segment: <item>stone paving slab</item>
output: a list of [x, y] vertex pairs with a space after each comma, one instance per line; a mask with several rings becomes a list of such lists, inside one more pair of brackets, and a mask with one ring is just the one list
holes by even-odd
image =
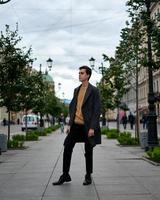
[[38, 142], [28, 142], [25, 144], [29, 147], [24, 150], [10, 150], [4, 153], [0, 159], [0, 200], [63, 200], [84, 200], [160, 200], [160, 192], [159, 188], [160, 182], [160, 166], [155, 166], [142, 159], [144, 152], [140, 147], [120, 147], [115, 140], [107, 140], [103, 135], [103, 141], [102, 145], [98, 145], [94, 150], [94, 163], [93, 184], [88, 186], [83, 186], [82, 184], [84, 179], [85, 171], [84, 146], [83, 144], [76, 144], [73, 153], [70, 173], [73, 181], [60, 186], [53, 186], [52, 182], [58, 179], [62, 172], [63, 143], [65, 135], [58, 132], [46, 137], [42, 137]]

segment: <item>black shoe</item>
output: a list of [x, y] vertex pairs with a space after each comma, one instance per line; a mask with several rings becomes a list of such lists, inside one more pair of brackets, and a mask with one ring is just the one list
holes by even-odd
[[70, 182], [71, 180], [71, 178], [69, 174], [66, 175], [62, 174], [57, 182], [53, 182], [52, 185], [61, 185], [65, 182]]
[[83, 185], [89, 185], [93, 182], [92, 181], [91, 175], [86, 174], [85, 177], [85, 181], [84, 179]]

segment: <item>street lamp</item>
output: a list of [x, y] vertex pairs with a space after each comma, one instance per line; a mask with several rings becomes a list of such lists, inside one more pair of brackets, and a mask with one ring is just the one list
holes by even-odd
[[0, 4], [5, 4], [9, 2], [11, 0], [0, 0]]
[[147, 44], [148, 50], [147, 54], [148, 62], [148, 76], [149, 82], [148, 80], [149, 85], [148, 102], [149, 106], [148, 104], [149, 111], [148, 118], [148, 145], [150, 146], [154, 146], [158, 144], [157, 129], [157, 118], [155, 106], [155, 97], [153, 87], [153, 74], [152, 65], [153, 61], [152, 56], [152, 49], [151, 38], [152, 30], [151, 13], [150, 9], [151, 5], [151, 0], [145, 0], [145, 4], [147, 9], [146, 11], [147, 17]]
[[59, 83], [58, 84], [58, 90], [61, 90], [61, 85], [63, 84]]
[[30, 72], [31, 72], [33, 65], [33, 60], [31, 60], [28, 62], [28, 66], [26, 67], [28, 67]]
[[91, 69], [97, 73], [103, 74], [102, 75], [102, 92], [101, 90], [102, 98], [102, 126], [106, 126], [105, 110], [104, 101], [103, 89], [104, 87], [104, 79], [103, 79], [105, 68], [103, 65], [103, 63], [101, 63], [101, 66], [99, 68], [99, 73], [95, 68], [95, 60], [92, 56], [89, 60]]
[[[50, 57], [47, 61], [46, 59], [48, 69], [49, 69], [50, 72], [52, 67], [53, 61]], [[40, 64], [40, 70], [39, 70], [41, 74], [42, 72], [42, 64]], [[47, 68], [45, 73], [48, 74]]]
[[90, 66], [92, 69], [93, 70], [94, 70], [95, 60], [92, 56], [89, 60], [90, 64]]
[[51, 71], [53, 60], [50, 58], [46, 61], [49, 69], [49, 71]]

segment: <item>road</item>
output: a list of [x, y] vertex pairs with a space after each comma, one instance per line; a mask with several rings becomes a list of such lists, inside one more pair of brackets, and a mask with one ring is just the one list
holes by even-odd
[[[26, 132], [22, 132], [21, 129], [21, 125], [12, 125], [10, 126], [11, 136], [17, 134], [23, 134]], [[0, 125], [0, 133], [7, 134], [8, 132], [8, 126], [4, 126]]]
[[[10, 128], [10, 135], [11, 137], [16, 134], [25, 134], [25, 131], [21, 131], [21, 125], [14, 124], [16, 125], [11, 125]], [[8, 126], [6, 126], [0, 125], [0, 131], [1, 135], [2, 133], [7, 135], [8, 133]], [[48, 123], [47, 124], [46, 122], [45, 127], [48, 127]]]

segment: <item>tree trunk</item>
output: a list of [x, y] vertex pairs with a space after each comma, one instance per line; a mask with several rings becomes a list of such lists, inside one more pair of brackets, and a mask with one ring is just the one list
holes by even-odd
[[139, 111], [138, 109], [139, 105], [138, 107], [139, 101], [138, 86], [138, 60], [137, 58], [136, 65], [136, 119], [135, 134], [135, 138], [139, 139]]
[[27, 123], [27, 109], [25, 112], [25, 127], [26, 135], [28, 130]]
[[117, 127], [118, 133], [120, 130], [120, 126], [119, 113], [119, 106], [117, 109]]
[[10, 139], [10, 109], [8, 109], [8, 142]]

